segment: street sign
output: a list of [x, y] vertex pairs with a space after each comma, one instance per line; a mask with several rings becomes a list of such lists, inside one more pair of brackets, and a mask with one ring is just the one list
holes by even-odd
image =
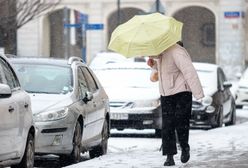
[[[102, 30], [104, 27], [104, 25], [102, 24], [84, 24], [87, 31], [88, 30]], [[71, 27], [77, 28], [81, 28], [83, 24], [64, 24], [64, 27], [67, 28], [73, 28]]]
[[71, 27], [76, 28], [80, 28], [82, 24], [64, 24], [64, 27], [67, 28], [73, 28]]
[[224, 12], [224, 17], [227, 18], [239, 18], [241, 16], [241, 12], [237, 11], [227, 11], [229, 12]]
[[86, 30], [101, 30], [105, 27], [104, 26], [103, 24], [86, 24]]

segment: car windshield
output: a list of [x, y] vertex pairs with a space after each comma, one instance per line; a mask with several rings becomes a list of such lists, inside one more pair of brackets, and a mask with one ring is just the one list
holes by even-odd
[[29, 64], [14, 64], [17, 73], [21, 84], [26, 91], [30, 93], [37, 93], [58, 94], [66, 94], [72, 91], [72, 75], [71, 70], [69, 67], [65, 67], [53, 65]]
[[150, 80], [150, 76], [151, 70], [149, 69], [138, 69], [132, 68], [134, 69], [127, 68], [123, 68], [115, 69], [117, 68], [111, 69], [112, 68], [108, 69], [94, 71], [99, 79], [104, 87], [124, 87], [143, 88], [151, 88], [156, 87], [158, 86], [158, 82], [151, 82]]
[[197, 73], [198, 75], [203, 88], [216, 86], [217, 88], [216, 84], [217, 86], [217, 80], [216, 73], [215, 71], [207, 70], [197, 70]]

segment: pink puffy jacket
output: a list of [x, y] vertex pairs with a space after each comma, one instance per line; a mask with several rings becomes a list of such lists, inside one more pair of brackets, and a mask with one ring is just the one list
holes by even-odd
[[193, 65], [190, 57], [185, 48], [184, 48], [177, 44], [176, 44], [166, 50], [157, 57], [154, 57], [156, 61], [153, 67], [155, 69], [157, 69], [159, 78], [159, 90], [161, 95], [164, 96], [173, 95], [177, 93], [187, 91], [191, 91], [194, 97], [197, 99], [204, 97], [203, 90], [196, 71]]

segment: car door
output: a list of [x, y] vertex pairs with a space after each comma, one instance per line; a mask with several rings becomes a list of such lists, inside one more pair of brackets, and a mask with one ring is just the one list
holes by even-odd
[[3, 160], [9, 158], [15, 158], [20, 156], [20, 151], [23, 146], [25, 143], [22, 138], [23, 137], [24, 119], [24, 104], [25, 98], [22, 91], [21, 91], [19, 82], [13, 70], [7, 62], [1, 57], [0, 58], [0, 67], [1, 77], [0, 82], [4, 84], [6, 84], [10, 87], [12, 94], [8, 97], [1, 97], [0, 104], [0, 140], [0, 160]]
[[87, 87], [87, 91], [91, 93], [93, 96], [92, 100], [88, 102], [87, 103], [87, 110], [85, 111], [86, 115], [86, 123], [87, 131], [84, 132], [83, 139], [88, 140], [86, 139], [91, 139], [101, 134], [104, 118], [104, 109], [105, 109], [101, 100], [100, 94], [99, 92], [99, 88], [95, 80], [90, 72], [87, 67], [83, 66], [82, 66], [79, 68], [83, 75], [85, 79]]
[[223, 115], [226, 116], [231, 110], [232, 99], [232, 95], [229, 89], [229, 88], [224, 87], [224, 82], [227, 82], [226, 77], [222, 69], [219, 68], [217, 72], [218, 72], [218, 84], [222, 97], [223, 103], [222, 101], [223, 111]]

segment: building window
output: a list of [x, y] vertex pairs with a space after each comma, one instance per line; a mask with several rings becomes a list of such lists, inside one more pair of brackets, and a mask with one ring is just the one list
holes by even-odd
[[201, 43], [204, 45], [202, 46], [210, 47], [214, 47], [215, 45], [215, 27], [214, 23], [205, 23], [201, 28], [202, 34], [202, 38]]

